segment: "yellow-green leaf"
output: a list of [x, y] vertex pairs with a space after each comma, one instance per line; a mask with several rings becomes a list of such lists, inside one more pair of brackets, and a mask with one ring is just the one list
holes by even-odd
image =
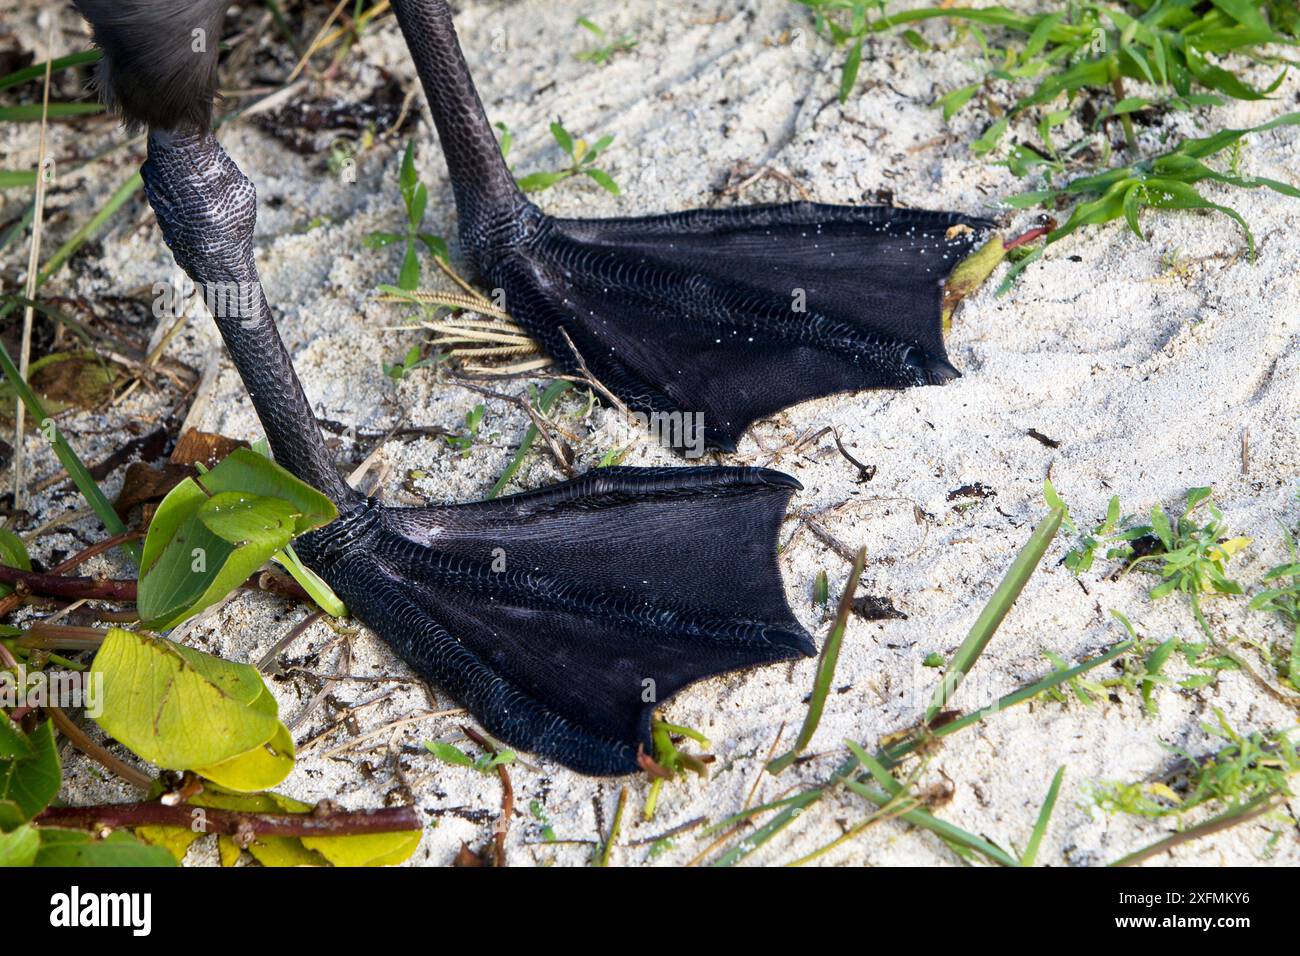
[[221, 866], [228, 868], [235, 866], [242, 852], [241, 848], [229, 836], [221, 835], [218, 839], [218, 849]]
[[195, 768], [197, 773], [228, 789], [243, 792], [261, 791], [277, 785], [287, 777], [294, 765], [294, 744], [289, 731], [281, 724], [274, 737], [269, 742], [216, 764], [204, 767]]
[[257, 544], [267, 548], [273, 553], [292, 540], [297, 513], [293, 505], [285, 500], [235, 491], [218, 493], [205, 501], [197, 511], [198, 518], [207, 529], [231, 545]]
[[265, 837], [254, 840], [247, 849], [260, 863], [268, 867], [324, 866], [328, 862], [319, 854], [306, 848], [299, 839], [288, 837]]
[[92, 663], [92, 672], [104, 682], [103, 714], [96, 719], [105, 731], [146, 760], [164, 769], [187, 770], [213, 767], [280, 737], [285, 731], [277, 716], [277, 707], [256, 669], [249, 665], [233, 663], [156, 636], [112, 628]]
[[[22, 741], [21, 746], [11, 739], [5, 749], [20, 750], [25, 746], [28, 753], [0, 761], [0, 829], [9, 830], [30, 819], [46, 807], [57, 794], [62, 779], [52, 721], [46, 720], [29, 735], [21, 735], [17, 739]], [[6, 737], [12, 736], [15, 727], [7, 716], [0, 715]]]
[[201, 832], [175, 827], [151, 826], [141, 826], [134, 829], [135, 836], [145, 843], [166, 849], [178, 863], [182, 862], [191, 845], [205, 834]]
[[369, 867], [395, 865], [408, 859], [418, 848], [423, 831], [400, 831], [392, 833], [361, 834], [344, 836], [302, 838], [301, 842], [307, 848], [318, 852], [334, 866]]

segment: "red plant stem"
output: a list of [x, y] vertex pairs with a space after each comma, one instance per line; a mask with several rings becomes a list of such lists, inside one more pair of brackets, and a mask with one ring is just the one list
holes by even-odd
[[[145, 534], [140, 529], [115, 535], [94, 544], [67, 559], [51, 570], [51, 574], [64, 575], [92, 557], [105, 552], [127, 541], [142, 538]], [[0, 599], [0, 618], [4, 617], [21, 605], [24, 595], [20, 592], [16, 592]]]
[[1054, 224], [1035, 227], [1009, 240], [1004, 241], [1004, 250], [1009, 251], [1034, 241], [1050, 233], [1054, 227]]
[[[124, 579], [98, 579], [86, 577], [73, 577], [25, 571], [0, 564], [0, 583], [10, 584], [28, 593], [73, 600], [84, 599], [132, 602], [137, 601], [137, 581]], [[305, 592], [295, 581], [283, 579], [269, 572], [259, 572], [241, 584], [243, 588], [266, 591], [302, 601], [310, 600]]]
[[68, 739], [72, 746], [100, 764], [110, 771], [143, 790], [149, 790], [153, 783], [153, 778], [144, 772], [122, 761], [102, 746], [95, 742], [58, 707], [48, 706], [43, 708], [61, 734]]
[[66, 650], [95, 650], [101, 645], [108, 632], [105, 628], [71, 625], [51, 625], [38, 621], [33, 623], [25, 635], [17, 640], [18, 647], [33, 649]]
[[85, 577], [70, 577], [25, 571], [0, 564], [0, 582], [24, 589], [30, 593], [70, 599], [97, 599], [134, 602], [136, 598], [136, 582], [129, 580], [97, 579]]
[[[498, 763], [496, 770], [502, 786], [502, 812], [497, 824], [494, 828], [494, 866], [503, 868], [506, 864], [505, 844], [514, 808], [514, 796], [512, 784], [506, 767]], [[462, 730], [471, 740], [494, 755], [499, 752], [497, 747], [483, 735], [467, 725], [462, 725]]]
[[113, 549], [119, 545], [129, 541], [145, 538], [145, 530], [127, 530], [91, 545], [66, 559], [49, 572], [53, 574], [63, 575], [93, 557]]
[[162, 826], [188, 829], [201, 824], [202, 832], [222, 834], [236, 838], [237, 842], [260, 837], [313, 837], [414, 831], [422, 829], [415, 807], [408, 806], [356, 811], [338, 810], [326, 801], [307, 813], [250, 813], [180, 804], [172, 807], [154, 801], [135, 803], [77, 807], [50, 807], [35, 816], [36, 826], [63, 827], [96, 831], [145, 826]]

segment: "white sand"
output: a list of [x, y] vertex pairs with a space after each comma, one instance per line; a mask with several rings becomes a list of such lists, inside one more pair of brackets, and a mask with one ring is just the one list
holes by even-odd
[[[638, 818], [648, 782], [632, 778], [623, 841], [639, 841], [702, 815], [714, 821], [741, 808], [757, 779], [756, 802], [822, 781], [843, 757], [846, 737], [868, 745], [918, 719], [938, 673], [919, 662], [953, 652], [1044, 508], [1040, 487], [1048, 472], [1081, 521], [1099, 518], [1113, 492], [1131, 513], [1178, 506], [1188, 487], [1211, 484], [1232, 528], [1256, 541], [1230, 568], [1252, 590], [1283, 554], [1279, 524], [1296, 525], [1300, 471], [1300, 203], [1268, 193], [1205, 187], [1207, 196], [1238, 208], [1255, 229], [1260, 258], [1249, 265], [1239, 229], [1228, 218], [1194, 214], [1144, 216], [1145, 244], [1117, 223], [1061, 241], [1002, 299], [992, 293], [1002, 274], [960, 310], [948, 348], [965, 377], [944, 388], [848, 395], [803, 404], [754, 427], [733, 461], [779, 466], [804, 482], [792, 511], [814, 512], [852, 501], [822, 523], [840, 542], [869, 549], [862, 592], [889, 596], [909, 619], [874, 624], [853, 619], [811, 759], [777, 779], [759, 773], [780, 724], [788, 746], [803, 717], [814, 661], [706, 681], [672, 701], [665, 716], [708, 734], [718, 759], [709, 778], [669, 784], [652, 823]], [[979, 132], [973, 108], [946, 127], [933, 99], [977, 75], [972, 44], [920, 55], [894, 36], [870, 42], [858, 89], [843, 109], [835, 99], [843, 53], [810, 34], [805, 10], [777, 0], [610, 4], [518, 2], [465, 2], [457, 22], [489, 113], [517, 134], [511, 159], [519, 173], [560, 165], [546, 125], [558, 115], [574, 133], [617, 136], [601, 163], [624, 188], [618, 199], [585, 182], [565, 183], [539, 197], [548, 211], [571, 216], [633, 214], [714, 204], [732, 166], [772, 164], [821, 201], [860, 202], [885, 187], [903, 204], [977, 211], [1027, 186], [965, 148]], [[480, 398], [422, 371], [395, 387], [378, 370], [418, 340], [418, 332], [381, 332], [404, 314], [370, 296], [397, 272], [398, 252], [363, 249], [365, 234], [399, 225], [398, 144], [384, 143], [361, 156], [356, 184], [342, 183], [247, 124], [221, 136], [261, 193], [258, 262], [307, 391], [324, 417], [381, 431], [398, 421], [456, 427]], [[1130, 694], [1092, 706], [1037, 700], [951, 738], [932, 760], [922, 784], [953, 783], [942, 817], [1005, 846], [1023, 847], [1055, 768], [1068, 767], [1062, 798], [1038, 859], [1048, 865], [1101, 864], [1165, 836], [1174, 823], [1105, 816], [1086, 807], [1093, 781], [1143, 779], [1172, 763], [1166, 744], [1205, 754], [1219, 745], [1201, 727], [1218, 709], [1241, 732], [1294, 726], [1296, 711], [1233, 670], [1201, 690], [1161, 687], [1154, 717]], [[477, 849], [489, 838], [501, 795], [495, 778], [442, 764], [419, 748], [424, 739], [458, 740], [462, 716], [393, 724], [453, 704], [435, 688], [432, 699], [374, 636], [357, 633], [346, 665], [330, 628], [318, 623], [288, 653], [314, 674], [348, 673], [294, 731], [301, 747], [351, 707], [393, 693], [355, 716], [365, 743], [327, 757], [351, 738], [342, 728], [306, 752], [283, 791], [361, 808], [415, 798], [430, 827], [413, 863], [444, 866], [465, 840]], [[1144, 575], [1111, 583], [1104, 564], [1078, 582], [1057, 562], [1071, 542], [1062, 534], [954, 703], [970, 709], [1047, 673], [1046, 649], [1074, 662], [1103, 651], [1124, 636], [1108, 611], [1122, 609], [1145, 636], [1198, 638], [1182, 598], [1151, 604]], [[610, 822], [621, 783], [584, 778], [526, 758], [510, 770], [517, 797], [508, 846], [512, 863], [585, 863], [589, 845], [543, 846], [528, 804], [539, 802], [560, 839], [592, 841]], [[412, 487], [436, 502], [482, 497], [528, 426], [518, 409], [490, 400], [481, 440], [467, 458], [430, 439], [386, 446], [384, 496], [400, 503], [408, 470], [426, 473]], [[166, 279], [173, 267], [149, 213], [135, 201], [94, 250], [60, 275], [57, 288], [92, 297]], [[307, 613], [270, 598], [243, 595], [189, 633], [192, 644], [237, 660], [255, 659]], [[1293, 800], [1287, 810], [1156, 858], [1154, 864], [1300, 864]], [[886, 822], [823, 859], [825, 863], [952, 865], [958, 859], [931, 835]], [[834, 596], [844, 587], [848, 565], [805, 529], [781, 555], [790, 604], [821, 643], [827, 628], [809, 602], [814, 575], [826, 568]], [[60, 183], [46, 248], [51, 251], [134, 167], [124, 154]], [[411, 81], [413, 73], [391, 17], [366, 35], [330, 95], [365, 97], [383, 67]], [[828, 842], [867, 811], [848, 793], [823, 802], [753, 860], [779, 863]], [[140, 391], [105, 416], [71, 415], [63, 426], [88, 461], [114, 449], [126, 422], [151, 422], [166, 410], [160, 397]], [[1255, 649], [1282, 640], [1283, 624], [1236, 599], [1207, 600], [1211, 623], [1261, 674], [1276, 675]], [[223, 357], [193, 425], [251, 439], [259, 429], [234, 371]], [[1300, 77], [1290, 77], [1273, 100], [1169, 118], [1166, 129], [1193, 136], [1197, 123], [1242, 126], [1268, 121], [1298, 101]], [[427, 228], [453, 238], [455, 209], [427, 118], [417, 134], [419, 169], [431, 192]], [[1244, 171], [1296, 183], [1300, 135], [1294, 128], [1251, 138]], [[581, 14], [639, 40], [601, 69], [573, 58], [589, 41], [572, 23]], [[80, 801], [124, 799], [129, 791], [70, 755], [66, 797]], [[625, 440], [611, 412], [565, 426], [590, 436], [576, 447], [581, 468]], [[878, 474], [863, 486], [827, 437], [798, 455], [774, 453], [826, 424]], [[104, 123], [53, 129], [54, 155], [88, 152], [118, 135]], [[170, 353], [202, 370], [218, 343], [210, 322], [196, 318]], [[31, 124], [0, 130], [4, 169], [33, 165], [36, 133]], [[271, 683], [287, 720], [300, 714], [319, 686], [302, 678]], [[531, 454], [514, 487], [535, 488], [561, 476], [541, 450]], [[768, 177], [742, 193], [747, 203], [798, 198], [788, 184]], [[694, 831], [656, 862], [685, 864], [709, 843]], [[997, 493], [960, 512], [947, 494], [978, 481]], [[25, 11], [12, 18], [29, 47], [44, 35], [43, 18]], [[41, 519], [80, 505], [73, 493], [37, 500]], [[673, 463], [674, 458], [642, 441], [626, 463]], [[646, 862], [646, 845], [614, 850], [617, 864]], [[66, 534], [41, 537], [36, 553], [77, 546]], [[39, 476], [55, 464], [35, 440], [27, 446]], [[56, 54], [77, 47], [70, 13]], [[1055, 451], [1026, 436], [1031, 427], [1061, 442]], [[947, 42], [947, 27], [928, 26], [925, 36]], [[5, 193], [5, 219], [22, 196]], [[190, 861], [213, 862], [201, 846]], [[300, 232], [316, 216], [329, 224]]]

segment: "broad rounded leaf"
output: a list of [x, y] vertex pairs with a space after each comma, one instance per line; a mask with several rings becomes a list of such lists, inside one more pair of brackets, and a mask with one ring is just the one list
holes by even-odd
[[[31, 562], [24, 543], [14, 532], [5, 528], [0, 528], [0, 562], [7, 566], [27, 571], [32, 569]], [[0, 596], [5, 596], [13, 591], [13, 586], [8, 584], [0, 584]]]
[[104, 689], [103, 713], [96, 720], [104, 730], [144, 759], [164, 769], [191, 770], [217, 765], [272, 741], [283, 732], [276, 705], [255, 668], [246, 664], [233, 663], [158, 637], [115, 628], [110, 630], [94, 659], [91, 672], [101, 676]]

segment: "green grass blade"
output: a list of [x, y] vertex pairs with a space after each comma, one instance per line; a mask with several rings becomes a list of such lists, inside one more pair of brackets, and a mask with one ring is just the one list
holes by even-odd
[[37, 279], [37, 286], [41, 285], [69, 259], [86, 241], [95, 235], [118, 210], [144, 184], [138, 171], [123, 182], [91, 219], [79, 229], [60, 246], [40, 270]]
[[303, 564], [290, 543], [274, 557], [304, 589], [322, 611], [334, 618], [342, 618], [348, 615], [347, 607], [328, 584], [313, 571]]
[[[528, 452], [539, 436], [538, 428], [534, 425], [530, 425], [515, 454], [505, 469], [489, 491], [486, 497], [490, 499], [497, 497], [517, 472]], [[544, 414], [548, 413], [561, 395], [572, 387], [572, 383], [564, 380], [556, 380], [550, 384], [537, 401], [538, 408]]]
[[[949, 822], [936, 817], [927, 810], [918, 808], [900, 814], [898, 818], [906, 822], [934, 833], [947, 843], [973, 851], [1000, 865], [1018, 868], [1019, 862], [998, 846]], [[850, 780], [847, 785], [857, 793], [878, 806], [884, 806], [897, 796], [897, 791], [889, 792], [873, 788]], [[901, 785], [893, 784], [901, 790]]]
[[1249, 802], [1187, 829], [1178, 831], [1144, 848], [1129, 854], [1109, 864], [1109, 868], [1135, 865], [1177, 846], [1224, 830], [1269, 812], [1279, 798], [1276, 793], [1264, 793]]
[[1033, 867], [1042, 839], [1045, 834], [1058, 797], [1065, 772], [1065, 766], [1060, 766], [1055, 774], [1028, 843], [1021, 859], [1021, 865], [1025, 867]]
[[[57, 427], [51, 427], [47, 432], [56, 455], [77, 487], [111, 535], [123, 534], [127, 530], [110, 503], [77, 455], [70, 447]], [[51, 421], [34, 392], [21, 377], [6, 347], [0, 341], [0, 369], [7, 378], [26, 408], [28, 413], [43, 431], [47, 428], [46, 423]], [[140, 544], [135, 541], [129, 541], [120, 546], [138, 563], [140, 555]]]
[[818, 789], [805, 792], [792, 799], [789, 805], [777, 816], [752, 834], [742, 839], [716, 860], [711, 863], [711, 867], [728, 867], [736, 864], [768, 842], [773, 837], [799, 818], [803, 810], [817, 801], [822, 795], [822, 790]]
[[[127, 530], [89, 472], [58, 429], [53, 428], [51, 441], [56, 455], [75, 485], [111, 534], [121, 534]], [[138, 172], [123, 183], [96, 214], [59, 248], [40, 270], [36, 279], [36, 287], [40, 286], [77, 251], [83, 243], [93, 236], [143, 183]], [[49, 418], [36, 395], [24, 381], [6, 348], [0, 342], [0, 370], [7, 377], [36, 423], [45, 423]], [[139, 542], [129, 541], [120, 545], [135, 562], [139, 562], [141, 551]], [[12, 299], [0, 311], [1, 319], [18, 306]]]
[[48, 104], [48, 115], [45, 111], [45, 104], [39, 103], [0, 107], [0, 121], [13, 122], [40, 122], [46, 114], [50, 119], [99, 113], [104, 110], [103, 105], [93, 102], [59, 102]]
[[812, 694], [802, 727], [794, 745], [788, 752], [770, 761], [767, 766], [768, 772], [777, 775], [787, 768], [809, 744], [819, 724], [831, 686], [855, 592], [865, 563], [866, 551], [865, 546], [857, 552], [850, 575], [840, 599], [834, 624], [822, 648]]
[[[46, 71], [46, 62], [41, 62], [0, 77], [0, 90], [26, 82], [43, 78]], [[103, 57], [100, 50], [88, 50], [79, 52], [55, 59], [50, 64], [51, 71], [56, 72], [69, 67], [97, 62]]]
[[1057, 507], [1040, 521], [1027, 543], [1018, 555], [961, 645], [950, 660], [925, 716], [924, 723], [929, 724], [950, 700], [993, 636], [1039, 563], [1062, 523], [1064, 511]]
[[927, 731], [881, 751], [879, 756], [882, 761], [891, 766], [926, 740], [946, 737], [1016, 705], [1036, 697], [1047, 690], [1065, 683], [1082, 674], [1115, 659], [1132, 648], [1135, 641], [1127, 640], [1118, 644], [1105, 653], [1066, 670], [1057, 671], [1043, 678], [1006, 695], [987, 707], [964, 715], [932, 731]]

